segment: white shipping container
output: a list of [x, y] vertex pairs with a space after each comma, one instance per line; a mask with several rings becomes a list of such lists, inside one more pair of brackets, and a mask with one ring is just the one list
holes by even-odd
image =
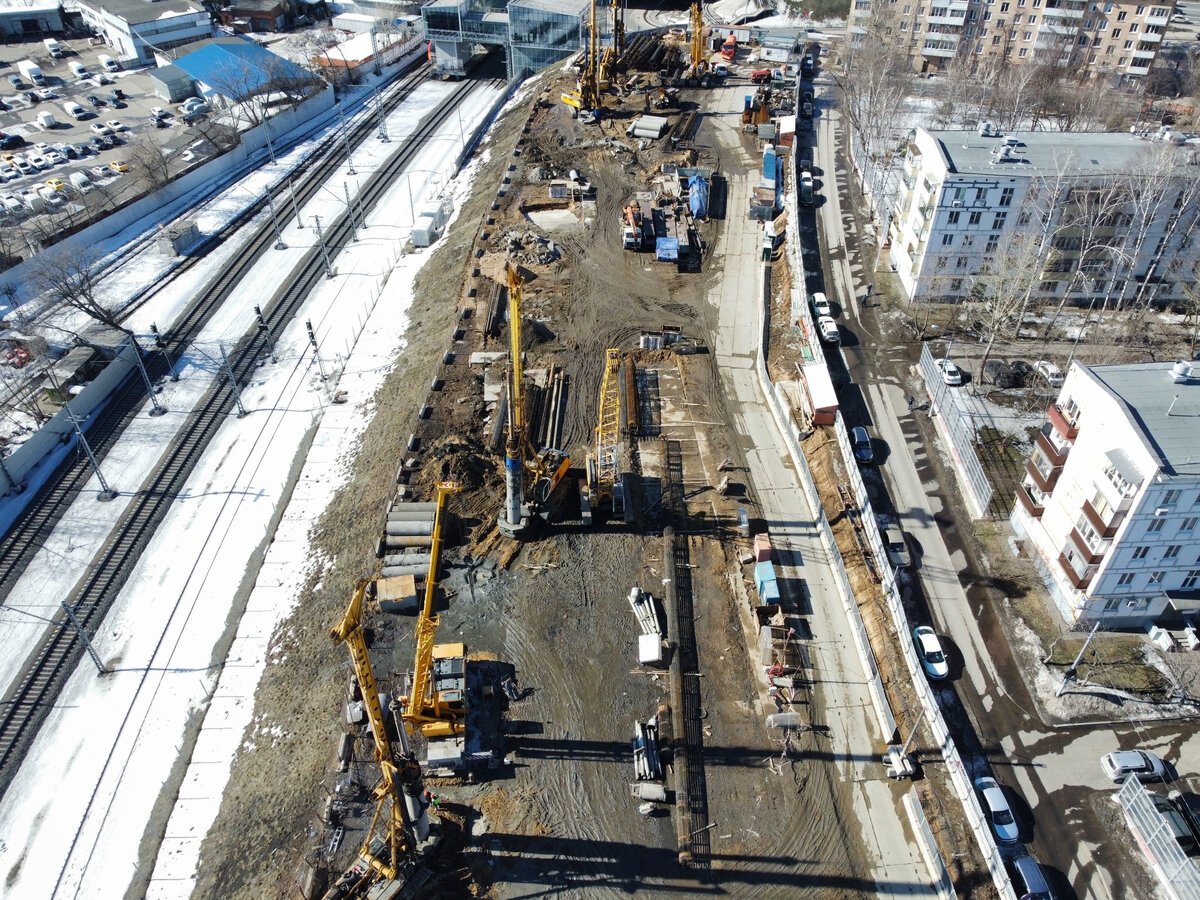
[[427, 215], [421, 215], [416, 220], [411, 233], [411, 239], [414, 247], [428, 247], [439, 237], [438, 228], [433, 218]]

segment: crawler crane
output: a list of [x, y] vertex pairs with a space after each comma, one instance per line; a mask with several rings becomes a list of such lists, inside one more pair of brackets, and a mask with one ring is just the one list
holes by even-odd
[[624, 499], [621, 486], [616, 483], [619, 464], [620, 436], [620, 397], [621, 353], [619, 349], [611, 348], [606, 351], [606, 363], [601, 385], [599, 401], [598, 424], [595, 430], [596, 444], [594, 453], [587, 456], [587, 481], [590, 504], [594, 507], [609, 507], [616, 516], [624, 513]]

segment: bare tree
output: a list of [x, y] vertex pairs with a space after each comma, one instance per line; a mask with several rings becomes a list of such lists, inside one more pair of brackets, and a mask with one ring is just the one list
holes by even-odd
[[155, 191], [170, 182], [169, 159], [162, 146], [147, 135], [143, 135], [129, 145], [127, 151], [130, 158], [131, 168], [144, 183], [149, 191]]
[[50, 303], [52, 308], [65, 308], [79, 311], [99, 323], [131, 335], [131, 331], [120, 324], [117, 311], [105, 304], [97, 294], [101, 257], [98, 251], [91, 245], [67, 244], [41, 252], [29, 262], [32, 288]]
[[1017, 228], [1008, 236], [1003, 250], [986, 262], [973, 280], [972, 288], [964, 305], [963, 314], [980, 332], [985, 346], [980, 368], [987, 362], [994, 342], [1002, 336], [1017, 336], [1032, 291], [1040, 281], [1045, 257], [1044, 238], [1038, 229], [1026, 230]]
[[874, 3], [864, 24], [865, 28], [860, 40], [845, 47], [841, 70], [833, 73], [842, 94], [842, 109], [856, 138], [870, 156], [875, 156], [896, 139], [904, 118], [903, 103], [912, 75], [905, 39], [901, 40], [902, 33], [898, 30], [899, 14], [895, 4]]

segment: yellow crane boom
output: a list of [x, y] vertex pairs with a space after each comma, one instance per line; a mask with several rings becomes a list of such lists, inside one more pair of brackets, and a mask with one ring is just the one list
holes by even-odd
[[427, 736], [436, 736], [461, 733], [465, 727], [462, 721], [466, 711], [464, 703], [447, 703], [432, 687], [432, 673], [434, 642], [440, 618], [433, 612], [433, 607], [442, 540], [443, 519], [447, 495], [461, 491], [460, 486], [452, 481], [437, 484], [437, 502], [431, 540], [430, 564], [426, 582], [423, 606], [416, 625], [416, 646], [412, 687], [402, 714], [404, 720]]
[[606, 350], [606, 363], [602, 379], [599, 401], [598, 424], [595, 430], [595, 454], [588, 459], [588, 478], [594, 504], [613, 502], [615, 512], [620, 505], [615, 488], [615, 484], [619, 462], [620, 426], [620, 385], [621, 351], [615, 348]]

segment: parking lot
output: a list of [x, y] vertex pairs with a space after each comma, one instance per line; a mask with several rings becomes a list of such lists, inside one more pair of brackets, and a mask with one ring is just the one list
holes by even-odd
[[[129, 144], [149, 138], [156, 143], [179, 149], [194, 135], [185, 134], [180, 111], [153, 94], [147, 70], [107, 72], [99, 58], [114, 52], [108, 46], [90, 46], [87, 38], [57, 39], [63, 55], [54, 59], [40, 39], [0, 47], [0, 127], [3, 158], [0, 162], [0, 218], [8, 224], [49, 212], [61, 211], [101, 186], [104, 194], [134, 189], [135, 169]], [[45, 85], [37, 86], [20, 70], [19, 62], [30, 60], [41, 69]], [[166, 107], [161, 126], [153, 124], [152, 109]], [[72, 115], [67, 108], [72, 102], [82, 108], [82, 115]], [[77, 77], [72, 68], [76, 64], [86, 67], [85, 77]]]

